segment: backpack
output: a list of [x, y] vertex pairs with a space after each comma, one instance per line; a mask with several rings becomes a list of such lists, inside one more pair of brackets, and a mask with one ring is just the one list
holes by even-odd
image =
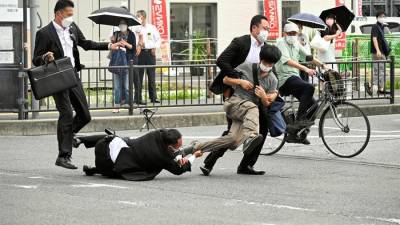
[[346, 90], [345, 87], [345, 82], [337, 71], [332, 70], [328, 70], [324, 72], [323, 77], [325, 81], [327, 83], [328, 92], [337, 97], [340, 97], [344, 95]]

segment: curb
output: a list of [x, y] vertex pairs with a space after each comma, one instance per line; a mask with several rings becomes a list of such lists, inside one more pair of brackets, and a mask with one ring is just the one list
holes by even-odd
[[[171, 128], [180, 127], [205, 126], [222, 125], [226, 123], [225, 114], [224, 112], [218, 112], [214, 113], [179, 114], [170, 115], [172, 114], [154, 115], [152, 121], [157, 128], [163, 128], [167, 127]], [[57, 119], [39, 119], [37, 120], [6, 120], [0, 121], [0, 136], [24, 136], [47, 135], [55, 135], [57, 131]], [[106, 128], [110, 127], [116, 130], [139, 130], [145, 122], [144, 116], [139, 116], [104, 117], [94, 117], [92, 120], [81, 132], [85, 133], [90, 132], [102, 132]]]
[[[166, 128], [204, 126], [209, 126], [222, 125], [226, 124], [225, 112], [216, 112], [214, 113], [177, 114], [169, 114], [155, 115], [152, 120], [156, 127], [161, 128]], [[47, 135], [56, 135], [57, 119], [40, 119], [38, 120], [6, 120], [0, 121], [0, 136], [24, 136]], [[143, 115], [139, 116], [111, 117], [95, 117], [81, 132], [102, 132], [106, 128], [110, 127], [116, 130], [137, 130], [141, 128], [145, 122]], [[400, 104], [396, 104], [392, 105], [386, 105], [360, 106], [368, 116], [377, 115], [400, 114]]]

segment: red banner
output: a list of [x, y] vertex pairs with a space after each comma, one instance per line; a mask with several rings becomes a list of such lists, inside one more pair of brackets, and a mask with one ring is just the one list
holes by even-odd
[[362, 0], [358, 0], [357, 5], [358, 12], [358, 16], [362, 16], [363, 12], [362, 14]]
[[167, 12], [166, 5], [166, 0], [152, 0], [152, 24], [155, 25], [159, 32], [162, 39], [167, 40], [168, 40], [169, 36], [168, 29]]
[[[338, 50], [342, 50], [346, 48], [346, 35], [344, 30], [340, 36], [336, 38], [335, 43], [335, 49]], [[345, 5], [345, 0], [336, 0], [336, 7], [338, 6]]]
[[161, 52], [162, 62], [167, 63], [169, 63], [171, 59], [170, 54], [169, 32], [169, 29], [167, 17], [167, 8], [166, 1], [168, 0], [152, 0], [152, 6], [151, 4], [152, 14], [151, 12], [152, 18], [152, 24], [155, 25], [159, 32], [162, 40], [161, 43], [161, 48], [160, 46]]
[[271, 39], [275, 39], [279, 38], [280, 26], [278, 14], [278, 9], [277, 0], [264, 0], [264, 14], [268, 19], [270, 26], [269, 38]]

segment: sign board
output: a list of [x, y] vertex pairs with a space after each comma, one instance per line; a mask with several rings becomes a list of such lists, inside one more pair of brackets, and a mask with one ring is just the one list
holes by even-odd
[[[338, 50], [342, 50], [346, 48], [346, 36], [345, 32], [342, 32], [340, 36], [336, 38], [335, 43], [335, 49]], [[336, 7], [343, 5], [345, 5], [345, 0], [336, 0]]]
[[4, 8], [0, 7], [0, 22], [23, 22], [23, 9], [21, 8]]
[[279, 18], [278, 13], [278, 4], [277, 0], [264, 0], [264, 14], [268, 19], [270, 25], [269, 38], [271, 39], [275, 39], [279, 38], [280, 28]]
[[160, 34], [162, 40], [161, 43], [161, 50], [162, 62], [164, 63], [168, 63], [171, 61], [170, 50], [169, 29], [167, 17], [167, 0], [152, 0], [152, 6], [151, 4], [152, 14], [152, 24], [156, 27]]

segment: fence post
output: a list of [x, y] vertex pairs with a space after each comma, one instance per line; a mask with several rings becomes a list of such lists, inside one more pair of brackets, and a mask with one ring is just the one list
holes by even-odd
[[390, 56], [390, 91], [391, 93], [390, 104], [394, 104], [395, 96], [395, 56]]
[[26, 113], [25, 110], [26, 99], [25, 98], [25, 83], [26, 73], [25, 75], [23, 64], [21, 64], [19, 68], [18, 75], [18, 76], [20, 83], [19, 98], [17, 99], [18, 105], [18, 119], [21, 120], [27, 119]]
[[134, 74], [133, 59], [129, 64], [129, 96], [129, 108], [128, 113], [129, 115], [133, 115], [133, 78]]

